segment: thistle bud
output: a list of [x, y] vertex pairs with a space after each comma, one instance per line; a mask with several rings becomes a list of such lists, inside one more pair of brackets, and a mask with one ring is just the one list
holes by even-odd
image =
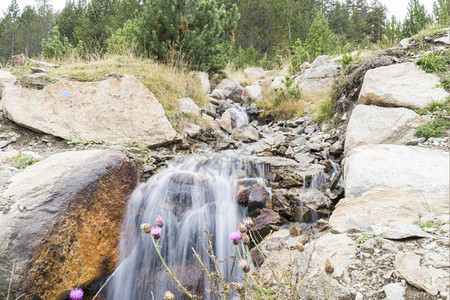
[[149, 224], [145, 223], [144, 223], [140, 225], [140, 229], [143, 230], [144, 233], [149, 234], [151, 231], [151, 226]]
[[297, 249], [299, 252], [303, 252], [304, 251], [304, 247], [303, 244], [300, 243], [296, 245]]
[[238, 264], [240, 268], [245, 272], [243, 273], [248, 273], [250, 271], [250, 267], [245, 260], [241, 259], [240, 259]]
[[246, 225], [247, 230], [251, 230], [253, 226], [254, 222], [253, 224], [253, 221], [251, 217], [247, 217], [243, 219], [244, 223], [245, 227]]
[[165, 291], [163, 296], [164, 298], [162, 299], [167, 300], [175, 300], [175, 295], [169, 291]]
[[331, 274], [334, 272], [334, 268], [331, 264], [329, 259], [328, 258], [325, 262], [325, 269], [326, 273]]
[[248, 245], [250, 244], [250, 240], [249, 236], [245, 233], [244, 232], [242, 239], [244, 245]]
[[155, 222], [156, 225], [162, 228], [164, 224], [164, 222], [162, 217], [158, 215]]
[[247, 230], [246, 226], [240, 223], [239, 222], [238, 228], [241, 233], [245, 233]]
[[151, 228], [151, 233], [154, 239], [158, 240], [160, 238], [161, 232], [161, 227], [155, 226]]

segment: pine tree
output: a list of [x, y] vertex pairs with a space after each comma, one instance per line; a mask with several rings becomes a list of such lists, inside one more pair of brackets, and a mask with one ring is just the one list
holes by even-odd
[[372, 42], [376, 42], [381, 40], [383, 36], [385, 27], [386, 11], [386, 7], [377, 0], [373, 0], [368, 12], [367, 13], [365, 21], [365, 27], [367, 31]]
[[26, 6], [23, 10], [21, 15], [18, 19], [17, 44], [16, 44], [18, 52], [23, 52], [26, 56], [31, 57], [37, 55], [41, 53], [41, 38], [36, 32], [36, 28], [40, 28], [40, 19], [37, 13], [34, 8], [30, 6]]
[[389, 42], [391, 44], [400, 41], [402, 37], [402, 33], [401, 22], [397, 21], [397, 20], [394, 15], [393, 17], [392, 15], [391, 20], [391, 21], [387, 23], [385, 32], [386, 38]]
[[2, 24], [4, 28], [4, 39], [2, 43], [2, 56], [6, 58], [15, 54], [16, 48], [16, 41], [17, 29], [18, 25], [17, 21], [19, 17], [20, 10], [18, 5], [17, 0], [12, 0], [5, 13], [5, 15], [2, 21]]
[[83, 3], [79, 0], [77, 3], [73, 0], [68, 0], [63, 8], [55, 20], [55, 24], [58, 28], [62, 36], [66, 36], [68, 38], [69, 42], [73, 44], [78, 42], [74, 35], [77, 27], [79, 27], [84, 13], [83, 7]]
[[431, 17], [427, 13], [424, 5], [420, 4], [419, 0], [410, 0], [408, 6], [407, 15], [403, 23], [403, 32], [404, 36], [411, 36], [418, 33], [420, 30], [424, 29], [427, 24], [431, 21]]
[[437, 22], [442, 25], [447, 26], [450, 24], [450, 1], [448, 0], [438, 0], [433, 3], [433, 13]]
[[335, 48], [335, 40], [333, 35], [331, 31], [328, 26], [328, 22], [324, 14], [320, 10], [316, 15], [313, 21], [309, 30], [305, 46], [312, 60], [319, 55], [326, 54], [332, 54]]
[[346, 33], [348, 25], [349, 25], [349, 13], [347, 9], [344, 5], [339, 2], [337, 2], [333, 9], [330, 13], [328, 18], [329, 22], [330, 29], [336, 34], [342, 35]]
[[219, 8], [214, 0], [189, 1], [185, 0], [148, 0], [138, 24], [140, 33], [138, 37], [138, 41], [147, 54], [166, 61], [179, 58], [189, 61], [192, 67], [205, 71], [218, 72], [224, 68], [228, 60], [232, 41], [239, 16], [237, 6], [233, 5], [231, 9], [227, 11], [223, 8]]
[[346, 34], [348, 40], [356, 43], [360, 43], [364, 40], [365, 36], [365, 24], [364, 20], [361, 15], [360, 11], [355, 7], [352, 13]]

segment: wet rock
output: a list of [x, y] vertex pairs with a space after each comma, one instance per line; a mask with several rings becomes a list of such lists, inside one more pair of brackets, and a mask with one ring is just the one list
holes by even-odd
[[443, 270], [424, 267], [420, 264], [421, 257], [420, 256], [410, 252], [402, 253], [401, 252], [396, 254], [394, 263], [396, 272], [410, 284], [435, 296], [440, 292], [447, 292], [450, 286], [450, 277], [448, 272]]
[[292, 219], [294, 215], [294, 211], [290, 204], [288, 199], [285, 196], [285, 190], [274, 190], [272, 196], [272, 209], [277, 212], [282, 216], [288, 219]]
[[261, 236], [261, 237], [265, 237], [270, 232], [272, 224], [273, 225], [280, 225], [284, 223], [285, 221], [278, 213], [270, 209], [266, 208], [263, 208], [256, 211], [259, 215], [255, 218], [255, 230], [257, 230]]
[[134, 164], [124, 154], [107, 151], [91, 150], [87, 151], [70, 151], [53, 155], [46, 159], [33, 165], [11, 178], [6, 190], [2, 194], [2, 198], [14, 203], [8, 211], [4, 211], [0, 221], [0, 251], [11, 261], [16, 261], [13, 288], [18, 294], [25, 293], [25, 298], [59, 299], [75, 286], [83, 286], [112, 273], [116, 266], [121, 225], [121, 221], [126, 209], [126, 203], [137, 182], [137, 176]]
[[345, 192], [347, 198], [355, 198], [370, 190], [375, 189], [410, 190], [420, 189], [426, 192], [439, 192], [448, 190], [449, 175], [448, 152], [417, 147], [396, 145], [368, 145], [355, 148], [347, 154], [346, 160], [344, 168]]
[[417, 66], [409, 62], [408, 63], [396, 64], [390, 66], [373, 69], [366, 72], [359, 96], [358, 102], [362, 104], [374, 104], [380, 106], [403, 107], [414, 109], [420, 109], [428, 106], [432, 101], [443, 102], [450, 95], [441, 87], [437, 87], [439, 84], [439, 77], [421, 70]]
[[111, 143], [122, 143], [130, 140], [146, 146], [155, 146], [171, 142], [175, 139], [176, 133], [165, 115], [163, 107], [149, 90], [133, 76], [125, 76], [121, 78], [112, 78], [98, 82], [80, 82], [61, 80], [40, 90], [29, 89], [18, 86], [9, 87], [3, 91], [3, 109], [7, 117], [19, 125], [66, 139], [93, 141], [102, 140]]
[[416, 128], [424, 123], [421, 117], [413, 111], [405, 108], [387, 108], [370, 105], [357, 105], [354, 109], [350, 118], [347, 129], [346, 134], [345, 150], [346, 152], [358, 146], [372, 144], [407, 144], [416, 139]]
[[201, 111], [200, 107], [197, 106], [191, 98], [187, 97], [185, 98], [181, 98], [176, 100], [177, 104], [178, 103], [180, 110], [181, 113], [187, 114], [195, 116], [199, 116], [201, 112]]
[[260, 208], [264, 208], [266, 207], [271, 208], [271, 205], [269, 193], [267, 191], [262, 185], [258, 184], [254, 184], [249, 190], [248, 203], [248, 212], [251, 216], [253, 211]]
[[231, 138], [238, 141], [247, 142], [255, 142], [259, 140], [259, 132], [253, 127], [249, 125], [244, 125], [236, 129], [232, 132]]
[[309, 190], [307, 189], [301, 189], [295, 188], [297, 189], [292, 189], [287, 192], [292, 197], [296, 197], [299, 201], [305, 205], [310, 209], [316, 212], [327, 214], [331, 214], [331, 209], [332, 203], [330, 199], [322, 192], [320, 190], [314, 189]]
[[253, 115], [254, 116], [259, 114], [260, 112], [256, 103], [251, 103], [250, 105], [246, 107], [247, 112], [249, 115]]

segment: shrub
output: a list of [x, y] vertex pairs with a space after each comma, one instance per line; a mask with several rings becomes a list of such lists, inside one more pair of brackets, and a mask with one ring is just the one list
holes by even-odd
[[349, 52], [350, 50], [351, 45], [352, 44], [348, 43], [343, 47], [343, 54], [341, 62], [342, 65], [342, 69], [345, 70], [346, 66], [352, 62], [353, 60], [353, 58]]
[[81, 40], [76, 46], [72, 46], [69, 42], [67, 37], [62, 37], [57, 26], [53, 27], [47, 40], [42, 40], [42, 47], [43, 51], [42, 53], [43, 57], [49, 59], [49, 58], [60, 59], [76, 56], [80, 55], [83, 48], [83, 44]]
[[294, 74], [298, 72], [302, 63], [310, 60], [311, 58], [309, 54], [306, 49], [302, 43], [300, 39], [297, 39], [293, 47], [292, 46], [291, 67], [291, 73]]

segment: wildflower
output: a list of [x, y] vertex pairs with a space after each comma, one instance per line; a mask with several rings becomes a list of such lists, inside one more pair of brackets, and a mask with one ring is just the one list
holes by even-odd
[[165, 291], [163, 297], [164, 300], [175, 300], [175, 295], [169, 291]]
[[162, 217], [158, 215], [155, 222], [156, 225], [162, 228], [164, 224], [164, 222]]
[[70, 292], [69, 298], [73, 300], [81, 300], [83, 297], [84, 292], [83, 291], [81, 288], [73, 288]]
[[151, 226], [149, 224], [145, 223], [141, 224], [139, 228], [145, 232], [147, 234], [149, 234], [151, 231]]
[[246, 261], [242, 259], [240, 259], [238, 264], [240, 268], [245, 272], [243, 273], [248, 273], [250, 270], [250, 268]]
[[250, 243], [250, 239], [249, 237], [245, 232], [242, 237], [242, 240], [245, 245], [249, 245]]
[[242, 237], [243, 234], [240, 231], [236, 230], [238, 231], [234, 231], [230, 233], [229, 237], [233, 242], [234, 245], [238, 245], [239, 241]]
[[245, 233], [247, 230], [246, 226], [240, 223], [239, 222], [238, 228], [241, 233]]
[[160, 238], [161, 232], [161, 227], [157, 226], [155, 226], [151, 228], [151, 234], [156, 240]]
[[244, 223], [245, 227], [246, 225], [247, 230], [251, 230], [254, 223], [253, 222], [252, 218], [251, 217], [247, 217], [243, 219]]
[[331, 274], [334, 272], [334, 268], [331, 264], [329, 259], [327, 259], [325, 263], [325, 269], [326, 273]]

